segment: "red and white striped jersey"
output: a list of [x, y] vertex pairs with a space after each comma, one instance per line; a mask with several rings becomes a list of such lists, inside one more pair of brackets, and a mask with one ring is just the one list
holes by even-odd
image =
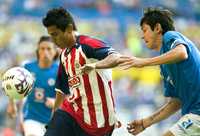
[[61, 91], [66, 94], [70, 95], [65, 99], [61, 107], [61, 108], [72, 115], [83, 129], [89, 134], [93, 136], [100, 136], [108, 132], [112, 131], [114, 125], [117, 121], [115, 116], [114, 103], [112, 91], [112, 75], [111, 70], [94, 70], [87, 74], [80, 74], [80, 68], [85, 64], [89, 63], [93, 63], [102, 59], [103, 59], [113, 52], [115, 52], [112, 48], [108, 46], [103, 42], [99, 40], [86, 36], [81, 35], [77, 37], [76, 44], [70, 49], [64, 49], [61, 54], [61, 62], [59, 70], [58, 75], [56, 86], [56, 91]]

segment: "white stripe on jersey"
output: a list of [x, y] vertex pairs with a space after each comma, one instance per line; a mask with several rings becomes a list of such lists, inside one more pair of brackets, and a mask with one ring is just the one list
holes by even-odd
[[97, 126], [99, 127], [103, 127], [105, 123], [105, 120], [103, 112], [102, 102], [101, 97], [99, 92], [99, 88], [97, 80], [96, 71], [94, 70], [90, 72], [89, 75], [89, 80], [91, 84], [96, 84], [91, 86], [93, 97], [93, 102], [95, 106], [95, 110], [96, 114], [95, 112], [97, 119], [96, 117], [97, 121]]
[[[84, 120], [87, 124], [91, 125], [91, 121], [89, 113], [88, 104], [87, 106], [88, 102], [87, 97], [85, 91], [86, 93], [85, 87], [84, 89], [84, 85], [81, 84], [79, 87], [80, 93], [82, 100], [81, 98], [82, 102], [82, 105]], [[81, 52], [81, 49], [80, 46], [78, 50], [76, 50], [76, 56], [75, 61], [79, 63], [79, 57], [81, 56], [79, 56]], [[79, 76], [80, 78], [81, 83], [84, 83], [82, 76]], [[84, 56], [83, 57], [86, 61], [86, 57]]]
[[115, 115], [116, 115], [115, 112], [113, 105], [113, 101], [111, 97], [112, 96], [110, 88], [108, 82], [110, 78], [111, 81], [112, 77], [112, 71], [110, 70], [106, 70], [102, 71], [102, 69], [99, 73], [104, 83], [106, 83], [108, 84], [104, 84], [105, 92], [105, 93], [107, 104], [109, 116], [109, 125], [113, 125], [116, 121], [117, 123], [117, 119]]

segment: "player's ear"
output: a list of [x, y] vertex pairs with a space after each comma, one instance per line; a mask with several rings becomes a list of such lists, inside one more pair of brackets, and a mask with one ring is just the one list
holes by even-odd
[[154, 30], [158, 33], [162, 34], [162, 28], [160, 23], [157, 23], [155, 26]]

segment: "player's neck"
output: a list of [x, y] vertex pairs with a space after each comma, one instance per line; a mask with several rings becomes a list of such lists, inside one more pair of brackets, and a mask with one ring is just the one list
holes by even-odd
[[50, 62], [45, 62], [39, 61], [38, 65], [39, 65], [40, 68], [49, 68], [52, 64], [52, 62], [48, 61]]
[[75, 46], [77, 37], [76, 38], [76, 34], [73, 32], [73, 36], [72, 37], [69, 41], [70, 41], [69, 43], [69, 47], [68, 45], [67, 50], [69, 50], [69, 51]]
[[156, 44], [156, 48], [155, 49], [156, 51], [160, 51], [162, 44], [162, 35], [158, 36], [155, 42]]

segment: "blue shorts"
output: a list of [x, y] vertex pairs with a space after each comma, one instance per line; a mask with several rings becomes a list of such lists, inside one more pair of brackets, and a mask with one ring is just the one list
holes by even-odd
[[[53, 117], [47, 126], [47, 128], [46, 132], [44, 136], [92, 136], [88, 134], [79, 126], [79, 125], [73, 117], [68, 113], [62, 110], [58, 109], [54, 114]], [[104, 136], [110, 136], [113, 134], [111, 133], [106, 135]]]

